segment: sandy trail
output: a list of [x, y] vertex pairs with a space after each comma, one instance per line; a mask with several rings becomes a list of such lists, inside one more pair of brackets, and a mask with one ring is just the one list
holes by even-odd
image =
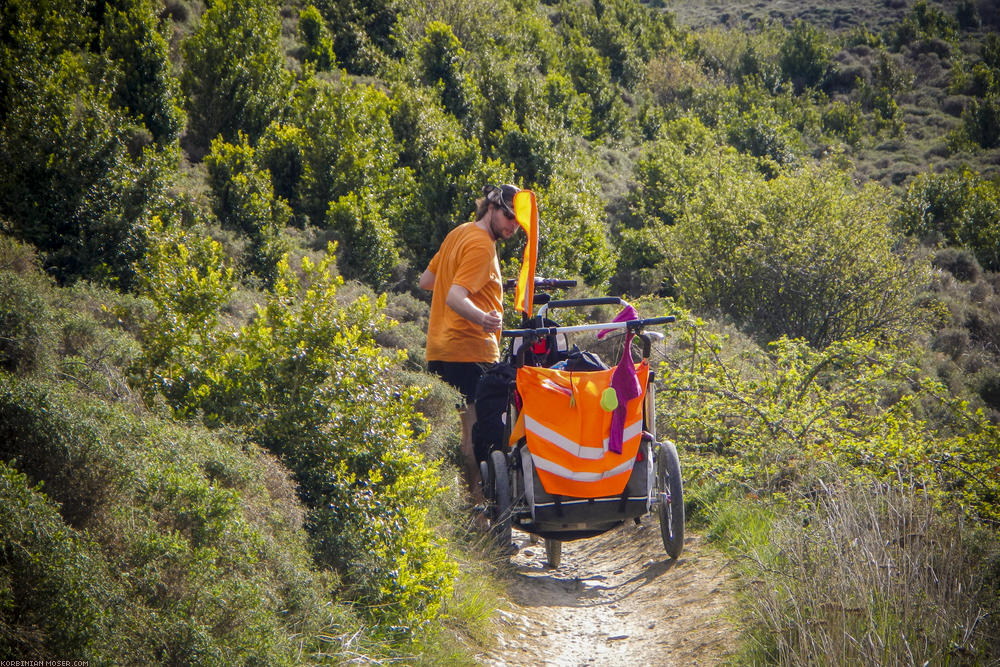
[[522, 548], [511, 561], [510, 606], [500, 611], [498, 647], [481, 658], [485, 665], [632, 666], [717, 665], [734, 646], [734, 631], [722, 613], [731, 599], [730, 578], [721, 558], [703, 545], [700, 536], [688, 537], [680, 560], [670, 561], [664, 551], [655, 514], [638, 526], [631, 522], [602, 536], [563, 544], [562, 565], [554, 571], [546, 567], [543, 544], [529, 545], [526, 534], [515, 532], [515, 540]]

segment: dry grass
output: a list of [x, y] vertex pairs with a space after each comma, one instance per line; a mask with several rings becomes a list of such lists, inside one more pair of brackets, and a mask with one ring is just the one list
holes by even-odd
[[809, 512], [783, 514], [772, 526], [771, 534], [760, 549], [750, 549], [742, 563], [752, 582], [746, 598], [747, 611], [757, 626], [753, 661], [791, 665], [933, 665], [998, 664], [1000, 653], [997, 610], [1000, 557], [995, 533], [976, 532], [956, 515], [942, 514], [917, 493], [890, 488], [846, 485], [826, 492]]

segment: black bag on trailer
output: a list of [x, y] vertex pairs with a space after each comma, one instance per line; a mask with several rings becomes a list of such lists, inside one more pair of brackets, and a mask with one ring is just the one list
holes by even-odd
[[506, 422], [507, 409], [515, 386], [516, 371], [510, 364], [500, 362], [493, 365], [484, 372], [477, 383], [475, 398], [476, 421], [472, 430], [473, 449], [478, 462], [486, 461], [492, 450], [505, 448]]
[[574, 345], [574, 349], [566, 355], [566, 370], [571, 371], [591, 371], [606, 370], [609, 368], [600, 358], [597, 354], [587, 351], [582, 351]]

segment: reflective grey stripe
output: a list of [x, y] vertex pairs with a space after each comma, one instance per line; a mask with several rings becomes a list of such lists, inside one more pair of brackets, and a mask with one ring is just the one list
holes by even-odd
[[[609, 438], [604, 438], [602, 447], [592, 447], [584, 446], [564, 436], [525, 414], [525, 430], [549, 442], [570, 454], [579, 458], [591, 460], [601, 459], [608, 450]], [[642, 430], [642, 419], [641, 417], [633, 423], [625, 428], [623, 432], [623, 443], [641, 434]]]
[[533, 458], [535, 467], [565, 479], [583, 482], [596, 482], [620, 474], [630, 471], [634, 463], [634, 459], [628, 459], [617, 466], [605, 472], [575, 472], [553, 462], [533, 454]]

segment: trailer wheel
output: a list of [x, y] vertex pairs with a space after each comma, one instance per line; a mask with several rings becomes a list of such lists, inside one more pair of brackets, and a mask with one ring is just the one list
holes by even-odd
[[553, 539], [545, 538], [544, 542], [547, 564], [552, 569], [558, 568], [561, 562], [562, 545], [562, 541]]
[[491, 469], [492, 493], [491, 532], [502, 553], [508, 552], [512, 543], [511, 489], [506, 456], [503, 452], [495, 450], [491, 454], [490, 461]]
[[678, 558], [682, 552], [684, 537], [684, 517], [683, 490], [679, 459], [674, 444], [670, 442], [659, 443], [656, 461], [656, 485], [659, 496], [659, 519], [663, 544], [667, 553], [672, 560]]

